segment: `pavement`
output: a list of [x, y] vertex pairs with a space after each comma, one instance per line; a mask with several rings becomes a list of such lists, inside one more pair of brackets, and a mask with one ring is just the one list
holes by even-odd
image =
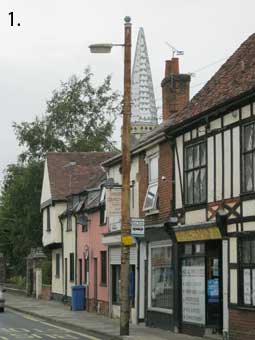
[[144, 340], [201, 340], [201, 338], [181, 334], [177, 334], [167, 331], [155, 328], [150, 328], [143, 325], [130, 325], [130, 336], [126, 337], [119, 337], [119, 319], [114, 319], [94, 313], [90, 313], [85, 311], [71, 311], [70, 307], [59, 302], [53, 301], [37, 300], [33, 298], [19, 295], [17, 294], [5, 293], [6, 303], [6, 307], [11, 309], [31, 316], [36, 317], [55, 325], [79, 332], [89, 334], [106, 339], [113, 340], [121, 339]]

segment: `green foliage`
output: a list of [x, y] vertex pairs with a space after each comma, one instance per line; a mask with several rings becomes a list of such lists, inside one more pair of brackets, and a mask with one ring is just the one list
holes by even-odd
[[40, 200], [43, 170], [43, 166], [42, 162], [31, 162], [27, 164], [8, 165], [3, 184], [1, 196], [0, 217], [0, 248], [6, 256], [9, 269], [11, 275], [25, 275], [26, 261], [26, 257], [30, 252], [30, 248], [41, 245], [42, 233], [40, 207]]
[[25, 288], [26, 286], [26, 278], [22, 276], [14, 276], [10, 277], [7, 281], [7, 283], [9, 283], [15, 285], [19, 288]]
[[87, 68], [81, 80], [77, 76], [73, 76], [66, 82], [61, 83], [60, 89], [54, 91], [52, 97], [47, 103], [47, 110], [45, 115], [41, 118], [37, 118], [32, 122], [23, 122], [20, 124], [14, 123], [14, 128], [19, 144], [27, 149], [20, 156], [21, 160], [43, 160], [47, 152], [52, 151], [112, 151], [116, 150], [114, 143], [110, 141], [113, 131], [114, 123], [117, 115], [120, 111], [120, 105], [119, 94], [111, 90], [111, 79], [109, 75], [101, 85], [96, 88], [92, 84], [92, 80], [93, 74]]

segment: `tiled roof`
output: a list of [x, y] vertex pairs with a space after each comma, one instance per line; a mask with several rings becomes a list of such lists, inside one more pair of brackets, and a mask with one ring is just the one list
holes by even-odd
[[112, 157], [115, 154], [107, 152], [78, 152], [62, 153], [47, 153], [47, 160], [52, 199], [64, 199], [72, 193], [77, 193], [85, 189], [96, 187], [105, 179], [105, 173], [101, 165], [101, 163]]
[[172, 125], [178, 124], [197, 115], [212, 109], [251, 90], [255, 89], [255, 33], [248, 38], [220, 68], [201, 90], [196, 94], [185, 108], [173, 116], [173, 120], [169, 121], [169, 125], [174, 124]]

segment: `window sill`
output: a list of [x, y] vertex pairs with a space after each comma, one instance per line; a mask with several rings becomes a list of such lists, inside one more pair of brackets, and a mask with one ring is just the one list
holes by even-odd
[[159, 210], [158, 209], [156, 210], [149, 211], [145, 213], [145, 216], [149, 216], [159, 214]]
[[150, 307], [149, 306], [148, 311], [154, 312], [158, 312], [168, 314], [173, 314], [173, 309], [167, 309], [154, 307]]
[[67, 229], [64, 231], [69, 232], [73, 231], [71, 230], [73, 229]]

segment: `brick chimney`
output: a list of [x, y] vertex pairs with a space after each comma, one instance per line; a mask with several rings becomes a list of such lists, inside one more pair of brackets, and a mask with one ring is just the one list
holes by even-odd
[[171, 60], [167, 60], [165, 64], [165, 77], [162, 81], [161, 85], [162, 89], [163, 111], [163, 121], [167, 120], [173, 114], [181, 110], [186, 106], [189, 101], [190, 85], [190, 75], [186, 74], [179, 74], [179, 58], [172, 58]]

